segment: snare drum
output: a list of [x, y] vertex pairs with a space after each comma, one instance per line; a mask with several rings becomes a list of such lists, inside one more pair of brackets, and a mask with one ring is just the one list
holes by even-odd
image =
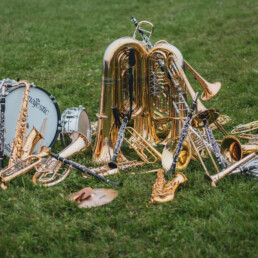
[[87, 138], [90, 143], [91, 141], [91, 123], [88, 114], [85, 109], [81, 105], [77, 108], [70, 108], [65, 110], [62, 114], [61, 118], [62, 134], [71, 134], [74, 132], [78, 132], [83, 134]]
[[[60, 120], [60, 111], [55, 99], [55, 98], [42, 88], [38, 87], [33, 84], [32, 83], [29, 94], [28, 113], [27, 119], [28, 127], [26, 133], [27, 136], [34, 126], [39, 132], [41, 132], [44, 120], [46, 121], [45, 127], [44, 138], [42, 144], [44, 146], [50, 147], [54, 144], [61, 129]], [[6, 138], [5, 139], [5, 153], [9, 158], [13, 140], [15, 136], [16, 128], [17, 121], [19, 116], [21, 106], [22, 98], [25, 86], [22, 85], [17, 87], [8, 89], [6, 98], [5, 117]], [[34, 150], [34, 153], [37, 153], [39, 144], [37, 144]]]

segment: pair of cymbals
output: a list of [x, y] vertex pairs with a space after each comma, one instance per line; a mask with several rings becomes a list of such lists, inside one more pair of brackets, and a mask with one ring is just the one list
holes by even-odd
[[101, 188], [93, 189], [89, 187], [87, 187], [75, 193], [70, 194], [67, 198], [68, 200], [73, 201], [77, 203], [79, 208], [87, 208], [101, 206], [111, 202], [112, 201], [118, 196], [118, 192], [116, 190], [110, 189]]

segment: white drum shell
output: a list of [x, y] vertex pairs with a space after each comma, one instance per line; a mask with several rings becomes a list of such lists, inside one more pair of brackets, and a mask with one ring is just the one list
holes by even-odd
[[73, 132], [77, 132], [82, 133], [91, 143], [91, 123], [88, 114], [85, 109], [84, 107], [80, 106], [77, 108], [71, 108], [67, 109], [63, 112], [61, 117], [62, 133], [65, 134], [72, 134]]

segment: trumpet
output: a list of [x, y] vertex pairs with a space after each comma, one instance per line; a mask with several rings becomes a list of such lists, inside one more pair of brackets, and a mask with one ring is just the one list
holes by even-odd
[[222, 140], [220, 148], [221, 152], [221, 153], [225, 159], [229, 161], [229, 162], [233, 162], [238, 161], [242, 159], [244, 155], [254, 152], [258, 152], [258, 144], [241, 144], [238, 138], [234, 136], [227, 136]]
[[210, 176], [206, 175], [205, 174], [205, 178], [211, 182], [211, 186], [214, 187], [216, 187], [217, 180], [218, 181], [224, 177], [229, 174], [235, 169], [244, 164], [255, 156], [255, 153], [252, 153], [250, 154], [241, 160], [233, 164], [225, 169], [219, 173], [215, 175]]
[[188, 69], [195, 77], [199, 82], [203, 88], [204, 92], [203, 90], [202, 97], [201, 95], [202, 100], [208, 100], [215, 96], [219, 91], [221, 87], [221, 83], [219, 82], [210, 83], [208, 82], [196, 71], [191, 66], [186, 60], [184, 60], [184, 64]]

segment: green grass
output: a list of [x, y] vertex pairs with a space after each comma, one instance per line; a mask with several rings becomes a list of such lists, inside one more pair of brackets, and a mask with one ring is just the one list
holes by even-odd
[[[258, 6], [257, 1], [251, 0], [244, 1], [236, 0], [215, 1], [201, 0], [166, 0], [116, 1], [20, 0], [1, 0], [0, 5], [0, 78], [25, 79], [42, 87], [55, 96], [61, 110], [81, 104], [86, 108], [92, 121], [96, 120], [99, 107], [102, 60], [104, 52], [108, 45], [118, 38], [132, 35], [134, 28], [129, 16], [133, 13], [138, 20], [150, 20], [155, 26], [152, 42], [164, 39], [178, 47], [187, 61], [209, 81], [221, 81], [223, 85], [218, 95], [206, 103], [207, 107], [217, 108], [222, 113], [230, 116], [233, 120], [225, 128], [229, 131], [237, 124], [257, 120], [258, 62], [258, 24], [257, 20]], [[84, 187], [90, 186], [94, 188], [110, 187], [92, 177], [86, 180], [81, 177], [80, 173], [73, 170], [65, 181], [57, 186], [48, 188], [33, 185], [31, 181], [32, 172], [11, 181], [7, 191], [0, 192], [0, 257], [7, 257], [62, 257], [115, 257], [120, 256], [139, 257], [156, 256], [171, 257], [255, 257], [257, 253], [257, 185], [254, 180], [241, 176], [228, 177], [219, 182], [216, 190], [204, 181], [201, 165], [197, 162], [191, 162], [185, 173], [189, 181], [177, 194], [173, 202], [160, 205], [149, 204], [152, 187], [156, 177], [154, 174], [134, 175], [124, 171], [120, 176], [113, 176], [111, 180], [124, 181], [124, 187], [120, 189], [118, 198], [106, 206], [89, 209], [78, 209], [75, 204], [65, 200], [65, 196]], [[188, 74], [189, 78], [195, 89], [202, 91], [197, 82]], [[157, 165], [132, 170], [138, 172], [161, 166]], [[86, 161], [83, 153], [74, 159], [79, 162]], [[54, 146], [55, 151], [61, 150], [61, 146], [59, 142]], [[91, 165], [90, 156], [87, 156], [87, 164]]]

